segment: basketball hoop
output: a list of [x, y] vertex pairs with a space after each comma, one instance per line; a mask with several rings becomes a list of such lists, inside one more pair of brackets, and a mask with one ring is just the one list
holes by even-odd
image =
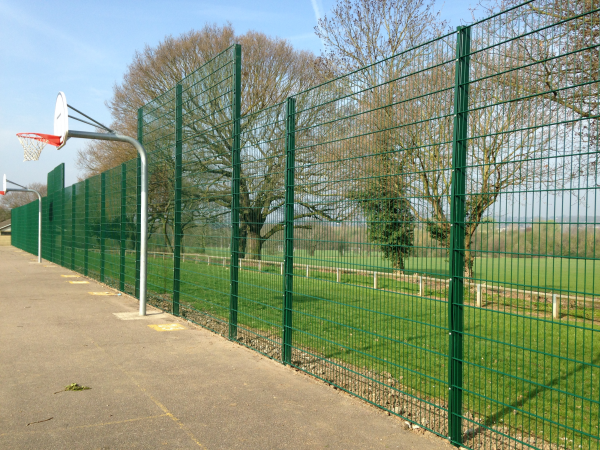
[[18, 133], [17, 136], [24, 150], [24, 161], [31, 161], [38, 160], [44, 147], [48, 144], [58, 147], [61, 143], [61, 137], [59, 136], [36, 133]]

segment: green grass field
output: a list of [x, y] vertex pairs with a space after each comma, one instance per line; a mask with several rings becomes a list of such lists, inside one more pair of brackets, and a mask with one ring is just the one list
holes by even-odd
[[[501, 299], [499, 294], [485, 296], [490, 308], [475, 308], [472, 292], [466, 292], [464, 313], [464, 408], [483, 418], [486, 427], [504, 424], [531, 432], [556, 443], [559, 435], [587, 448], [596, 446], [600, 420], [598, 401], [600, 394], [600, 348], [594, 343], [600, 324], [589, 320], [595, 317], [593, 308], [582, 308], [583, 314], [568, 316], [559, 321], [552, 320], [548, 304], [520, 299]], [[414, 283], [382, 278], [379, 290], [372, 289], [372, 277], [347, 272], [337, 284], [334, 272], [312, 271], [309, 279], [302, 268], [297, 268], [294, 279], [293, 346], [349, 367], [391, 374], [414, 396], [442, 406], [446, 404], [448, 388], [448, 316], [447, 289], [443, 283], [427, 285], [423, 297], [418, 297], [418, 286]], [[509, 258], [478, 261], [475, 276], [489, 281], [597, 294], [594, 277], [600, 275], [597, 261], [530, 260]], [[238, 325], [269, 336], [281, 336], [283, 281], [279, 266], [264, 264], [260, 273], [255, 266], [239, 271]], [[180, 303], [185, 306], [227, 322], [229, 315], [229, 266], [207, 265], [205, 261], [185, 261], [181, 267]], [[150, 257], [148, 269], [149, 295], [169, 299], [172, 292], [172, 260]], [[334, 258], [332, 254], [321, 254], [310, 260], [300, 253], [295, 263], [334, 267], [340, 263], [355, 268], [362, 259]], [[408, 268], [426, 273], [441, 272], [446, 263], [443, 258], [431, 258], [425, 261], [414, 258]], [[118, 256], [107, 253], [105, 263], [105, 283], [118, 286]], [[126, 285], [132, 286], [135, 279], [134, 255], [126, 255]], [[100, 253], [89, 252], [89, 275], [99, 278]], [[75, 253], [76, 271], [82, 267], [83, 251]], [[535, 285], [547, 280], [553, 284]], [[370, 262], [368, 268], [381, 267]]]
[[[510, 258], [475, 258], [473, 282], [493, 282], [498, 285], [514, 288], [556, 292], [572, 295], [578, 294], [590, 296], [600, 295], [600, 260], [573, 258]], [[383, 258], [380, 252], [373, 252], [369, 255], [348, 253], [341, 257], [337, 251], [329, 250], [316, 250], [312, 256], [305, 250], [295, 250], [294, 257], [295, 264], [306, 264], [317, 266], [385, 272], [394, 272], [387, 258]], [[447, 278], [449, 274], [449, 263], [446, 257], [408, 257], [405, 263], [406, 267], [405, 273], [410, 274], [416, 273], [436, 278]], [[208, 248], [204, 254], [218, 256], [228, 255], [224, 249]], [[263, 255], [263, 261], [282, 262], [282, 255]], [[194, 249], [188, 249], [191, 254]]]

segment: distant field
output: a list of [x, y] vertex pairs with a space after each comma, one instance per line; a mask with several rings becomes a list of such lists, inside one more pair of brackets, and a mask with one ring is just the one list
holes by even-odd
[[[556, 292], [565, 295], [581, 294], [589, 296], [600, 295], [600, 260], [572, 258], [506, 258], [476, 258], [474, 268], [474, 282], [484, 283], [488, 282], [516, 289]], [[350, 269], [384, 272], [393, 272], [391, 265], [379, 252], [373, 252], [369, 255], [348, 253], [341, 257], [337, 251], [317, 250], [311, 257], [306, 250], [295, 250], [294, 255], [294, 264], [307, 264], [312, 266], [335, 267]], [[405, 274], [415, 273], [435, 278], [449, 278], [449, 263], [446, 257], [409, 257], [405, 263]], [[214, 256], [229, 256], [225, 249], [208, 248], [205, 253]], [[283, 256], [262, 255], [263, 261], [283, 262]]]

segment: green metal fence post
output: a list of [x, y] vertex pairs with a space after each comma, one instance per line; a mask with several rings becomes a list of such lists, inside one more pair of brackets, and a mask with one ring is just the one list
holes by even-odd
[[[140, 266], [141, 246], [140, 248], [141, 240], [141, 164], [141, 160], [138, 154], [137, 160], [136, 197], [136, 206], [137, 204], [136, 213], [136, 267], [135, 272], [136, 276], [135, 285], [135, 297], [139, 299], [140, 295]], [[138, 109], [138, 116], [137, 139], [143, 146], [143, 107]]]
[[75, 271], [75, 251], [76, 235], [75, 231], [76, 219], [76, 191], [77, 193], [76, 185], [72, 185], [71, 190], [71, 260], [70, 269]]
[[231, 223], [232, 227], [231, 248], [230, 281], [230, 305], [229, 328], [229, 340], [237, 340], [238, 285], [239, 253], [239, 230], [240, 226], [239, 219], [241, 162], [240, 153], [240, 127], [241, 105], [241, 45], [235, 44], [235, 70], [233, 103], [232, 107], [233, 111], [232, 150], [232, 172], [231, 187], [232, 191], [231, 210]]
[[89, 227], [89, 178], [85, 180], [84, 191], [84, 275], [88, 276], [89, 258], [89, 234], [90, 236]]
[[459, 26], [457, 37], [457, 52], [455, 80], [454, 121], [452, 160], [452, 175], [450, 217], [451, 222], [450, 245], [450, 260], [449, 319], [449, 436], [453, 444], [458, 446], [462, 445], [462, 417], [463, 369], [463, 344], [464, 322], [463, 298], [464, 294], [464, 252], [465, 230], [465, 200], [467, 140], [468, 136], [468, 109], [470, 54], [470, 27]]
[[126, 231], [127, 221], [126, 210], [127, 194], [127, 166], [125, 162], [121, 166], [121, 191], [120, 214], [120, 253], [119, 276], [119, 290], [123, 292], [125, 287], [125, 273], [126, 251]]
[[287, 102], [286, 121], [286, 157], [285, 190], [285, 228], [284, 283], [283, 328], [282, 359], [284, 364], [291, 364], [292, 336], [293, 294], [293, 261], [294, 239], [294, 203], [295, 147], [295, 98], [288, 98]]
[[180, 315], [179, 303], [180, 299], [180, 290], [181, 240], [182, 236], [181, 217], [181, 201], [182, 179], [182, 141], [183, 137], [182, 132], [183, 108], [182, 97], [182, 85], [177, 83], [176, 90], [176, 135], [175, 158], [175, 172], [174, 235], [173, 279], [173, 299], [172, 310], [174, 315]]
[[102, 171], [101, 176], [101, 193], [100, 216], [100, 281], [104, 283], [105, 277], [105, 234], [106, 212], [106, 173]]
[[64, 185], [60, 192], [60, 225], [60, 265], [64, 267], [65, 265], [64, 259], [65, 253], [65, 215], [66, 211], [65, 204], [65, 190]]

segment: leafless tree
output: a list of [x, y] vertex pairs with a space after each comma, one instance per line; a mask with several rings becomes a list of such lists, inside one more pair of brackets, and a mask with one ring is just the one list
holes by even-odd
[[[5, 195], [0, 197], [0, 208], [10, 210], [38, 200], [37, 194], [28, 192], [12, 193], [10, 192]], [[29, 183], [27, 187], [38, 191], [43, 198], [47, 195], [47, 185], [40, 183]], [[21, 188], [14, 186], [16, 190]]]
[[[137, 109], [144, 104], [144, 143], [150, 153], [150, 207], [153, 226], [162, 228], [165, 238], [165, 245], [170, 246], [167, 236], [173, 220], [174, 166], [174, 85], [183, 81], [183, 120], [184, 148], [182, 199], [186, 205], [184, 221], [190, 226], [222, 221], [231, 211], [232, 150], [231, 71], [224, 57], [214, 58], [237, 41], [242, 46], [241, 141], [243, 163], [241, 168], [240, 221], [242, 253], [247, 247], [251, 257], [260, 259], [262, 244], [283, 228], [282, 209], [284, 203], [285, 153], [285, 99], [323, 81], [314, 54], [296, 50], [286, 41], [252, 31], [237, 37], [229, 24], [223, 27], [205, 26], [202, 30], [187, 33], [177, 38], [169, 37], [155, 48], [148, 47], [136, 56], [122, 84], [115, 86], [113, 98], [108, 104], [114, 119], [113, 128], [131, 135], [137, 134]], [[133, 152], [114, 143], [94, 142], [80, 156], [80, 167], [90, 174], [97, 173], [136, 156]], [[312, 215], [334, 221], [325, 203], [300, 206], [294, 218], [299, 221]], [[298, 176], [317, 176], [319, 168], [307, 169], [311, 154], [306, 150], [297, 152]], [[323, 110], [319, 108], [297, 120], [308, 127]], [[313, 100], [310, 96], [299, 94], [296, 103], [303, 108]], [[317, 195], [315, 188], [307, 187], [307, 195]]]

